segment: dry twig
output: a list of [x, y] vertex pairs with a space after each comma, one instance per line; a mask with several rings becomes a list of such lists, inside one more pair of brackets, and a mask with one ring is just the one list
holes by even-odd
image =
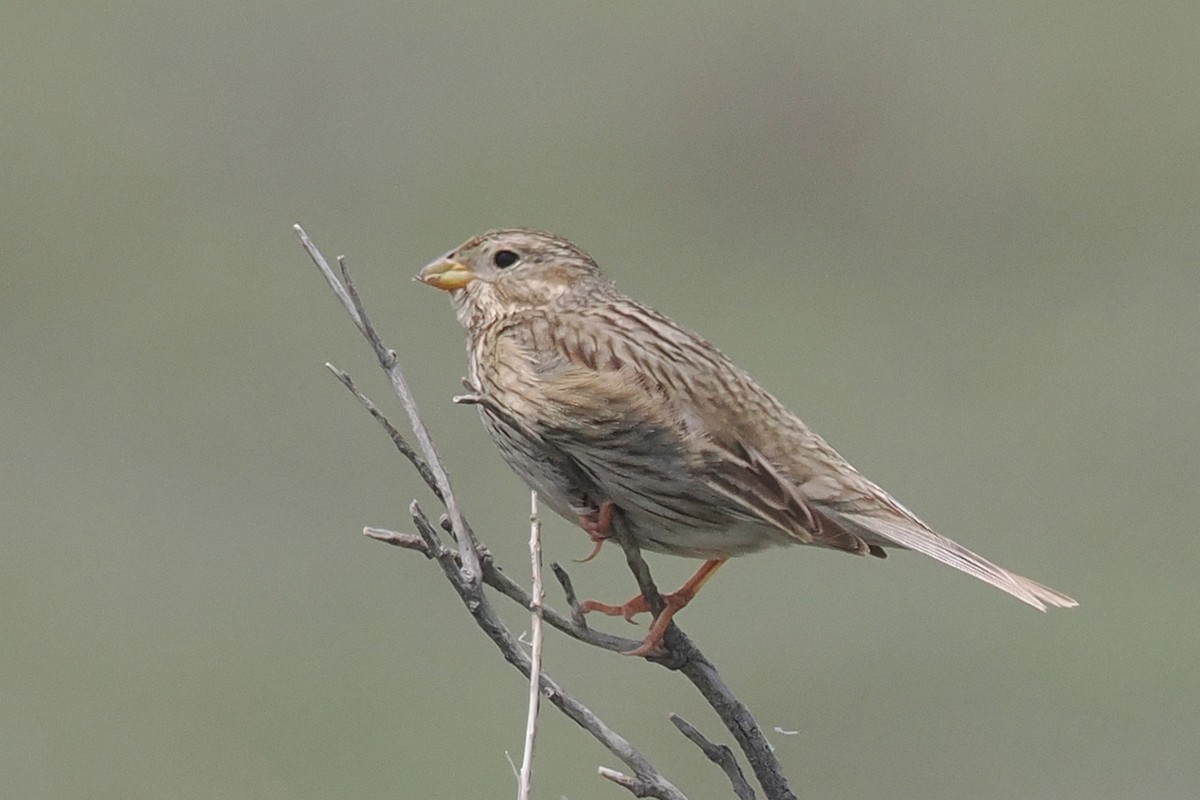
[[543, 627], [542, 622], [542, 607], [544, 599], [542, 576], [541, 528], [538, 512], [538, 500], [536, 490], [531, 495], [531, 511], [530, 515], [531, 529], [529, 545], [531, 562], [531, 645], [530, 649], [531, 673], [526, 730], [522, 763], [519, 774], [518, 800], [530, 800], [533, 758], [536, 738], [540, 697], [538, 679], [542, 672]]

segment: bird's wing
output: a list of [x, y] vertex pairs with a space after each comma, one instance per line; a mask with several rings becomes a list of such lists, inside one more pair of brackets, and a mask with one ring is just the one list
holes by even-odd
[[759, 451], [736, 439], [723, 440], [715, 436], [709, 441], [720, 454], [714, 461], [707, 477], [710, 486], [743, 512], [790, 535], [800, 543], [811, 544], [858, 554], [884, 555], [882, 549], [874, 548], [802, 495], [794, 483], [776, 467]]

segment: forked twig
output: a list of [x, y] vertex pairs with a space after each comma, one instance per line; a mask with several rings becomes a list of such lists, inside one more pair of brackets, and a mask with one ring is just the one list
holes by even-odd
[[672, 713], [669, 718], [685, 737], [697, 745], [708, 758], [722, 769], [729, 779], [735, 794], [741, 800], [755, 800], [755, 793], [742, 772], [732, 751], [726, 745], [718, 745], [710, 741], [697, 729], [679, 715]]
[[441, 497], [446, 506], [459, 545], [459, 554], [463, 569], [469, 579], [480, 580], [481, 576], [478, 553], [473, 534], [467, 526], [451, 488], [448, 474], [421, 418], [413, 395], [400, 369], [394, 352], [385, 347], [367, 316], [343, 258], [338, 259], [341, 275], [340, 280], [303, 229], [295, 224], [294, 229], [300, 238], [302, 245], [317, 266], [361, 333], [370, 343], [380, 365], [385, 371], [410, 420], [415, 437], [432, 474]]

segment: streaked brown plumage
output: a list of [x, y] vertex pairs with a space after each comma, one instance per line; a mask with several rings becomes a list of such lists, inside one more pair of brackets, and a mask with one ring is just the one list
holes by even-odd
[[[669, 599], [639, 653], [653, 651], [671, 619], [724, 559], [776, 545], [805, 544], [882, 557], [888, 547], [916, 550], [998, 587], [1038, 609], [1078, 605], [1068, 596], [1001, 568], [935, 532], [859, 472], [747, 374], [701, 337], [619, 292], [587, 254], [563, 238], [535, 230], [505, 228], [474, 237], [423, 269], [417, 279], [450, 292], [458, 319], [467, 331], [471, 382], [478, 389], [482, 420], [506, 461], [554, 511], [585, 528], [598, 546], [607, 535], [609, 519], [627, 526], [643, 549], [709, 560], [695, 578]], [[647, 608], [637, 599], [619, 607], [591, 603], [589, 608], [629, 616]]]

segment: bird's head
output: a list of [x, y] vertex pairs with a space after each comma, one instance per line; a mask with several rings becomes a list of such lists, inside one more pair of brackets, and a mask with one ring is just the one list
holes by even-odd
[[526, 310], [547, 307], [564, 308], [583, 305], [597, 297], [609, 295], [615, 290], [588, 254], [563, 238], [538, 230], [511, 228], [490, 231], [472, 238], [422, 269], [414, 279], [450, 293], [460, 320], [470, 331], [489, 320]]

